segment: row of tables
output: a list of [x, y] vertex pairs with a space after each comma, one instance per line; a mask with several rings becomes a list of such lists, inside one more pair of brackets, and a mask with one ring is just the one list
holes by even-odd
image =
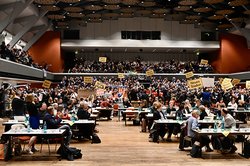
[[[24, 124], [25, 126], [25, 122], [24, 121], [10, 120], [6, 122], [4, 122], [1, 124], [5, 126], [5, 131], [2, 135], [2, 137], [7, 139], [7, 152], [5, 158], [6, 162], [7, 161], [10, 159], [11, 159], [13, 151], [12, 144], [12, 139], [13, 137], [28, 136], [38, 136], [45, 139], [53, 137], [54, 138], [63, 138], [65, 135], [66, 130], [64, 129], [47, 129], [46, 131], [43, 129], [29, 129], [29, 130], [26, 128], [15, 129], [11, 129], [11, 126], [17, 124]], [[80, 128], [85, 127], [87, 131], [92, 130], [94, 130], [94, 128], [96, 121], [94, 120], [80, 120], [74, 121], [66, 120], [62, 120], [61, 123], [62, 125], [67, 124], [72, 128]], [[42, 127], [43, 122], [44, 121], [40, 120], [40, 124]], [[61, 144], [63, 143], [63, 139], [60, 140], [62, 140]], [[62, 155], [60, 154], [59, 154], [60, 156]]]

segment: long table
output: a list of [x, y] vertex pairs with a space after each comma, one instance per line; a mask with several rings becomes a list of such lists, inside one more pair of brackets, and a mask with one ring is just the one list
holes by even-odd
[[97, 107], [92, 109], [96, 109], [95, 110], [100, 112], [97, 113], [98, 115], [99, 120], [101, 117], [105, 117], [108, 119], [106, 120], [111, 120], [111, 115], [113, 108], [109, 108], [103, 107], [105, 108], [99, 107]]
[[127, 119], [126, 121], [127, 115], [131, 114], [129, 115], [136, 115], [134, 116], [142, 114], [147, 114], [151, 111], [147, 110], [141, 110], [143, 111], [135, 110], [128, 110], [128, 109], [122, 112], [125, 114], [125, 127], [127, 124]]
[[[72, 131], [74, 136], [83, 136], [88, 138], [93, 134], [95, 126], [96, 121], [94, 120], [78, 120], [74, 121], [66, 120], [62, 120], [60, 124], [65, 124], [69, 125]], [[25, 122], [21, 121], [10, 120], [6, 122], [4, 122], [1, 124], [5, 126], [5, 132], [9, 131], [10, 130], [12, 125], [17, 124], [22, 124], [26, 125]], [[40, 120], [40, 125], [44, 124], [43, 123], [43, 120]]]
[[[163, 124], [182, 124], [187, 122], [187, 120], [177, 120], [169, 119], [166, 119], [162, 120], [157, 120], [153, 121], [156, 123]], [[216, 122], [218, 121], [216, 120], [198, 120], [198, 123], [201, 124], [205, 124], [212, 125]], [[236, 123], [237, 125], [242, 124], [244, 123], [242, 121], [238, 121], [237, 119]]]
[[[208, 128], [204, 128], [200, 130], [195, 130], [195, 132], [199, 135], [210, 135], [215, 136], [224, 135], [226, 137], [230, 135], [243, 135], [245, 137], [246, 135], [250, 135], [250, 128], [243, 128], [227, 129], [223, 129], [225, 130], [220, 129], [220, 128], [216, 130]], [[240, 155], [244, 157], [243, 151], [244, 149], [244, 142], [242, 142], [242, 153]]]
[[[12, 139], [13, 137], [24, 136], [38, 136], [46, 139], [52, 137], [58, 137], [63, 138], [66, 132], [66, 130], [64, 129], [47, 129], [46, 132], [42, 129], [35, 129], [37, 130], [31, 129], [29, 132], [27, 128], [22, 128], [24, 129], [16, 130], [12, 129], [8, 131], [3, 133], [2, 136], [2, 137], [7, 138], [8, 141], [7, 148], [8, 146], [7, 151], [5, 158], [5, 161], [11, 160], [13, 151], [12, 144]], [[63, 141], [60, 143], [63, 144]], [[59, 155], [61, 155], [60, 153]]]

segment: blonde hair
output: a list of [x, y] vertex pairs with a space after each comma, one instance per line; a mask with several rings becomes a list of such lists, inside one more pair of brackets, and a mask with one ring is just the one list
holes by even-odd
[[163, 105], [159, 102], [157, 101], [153, 103], [153, 107], [156, 109], [158, 109]]
[[191, 114], [193, 115], [191, 116], [194, 116], [199, 115], [199, 111], [197, 110], [193, 110]]
[[32, 94], [27, 94], [26, 98], [25, 99], [26, 102], [33, 102], [34, 97], [33, 96]]

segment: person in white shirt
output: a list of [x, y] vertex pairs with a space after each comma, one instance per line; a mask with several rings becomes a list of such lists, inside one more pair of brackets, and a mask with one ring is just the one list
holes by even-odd
[[[218, 148], [221, 152], [222, 153], [234, 153], [237, 149], [234, 144], [235, 138], [234, 136], [230, 135], [226, 137], [224, 136], [214, 136], [214, 140], [217, 141], [218, 141], [218, 145], [217, 150]], [[221, 110], [221, 114], [224, 119], [224, 127], [227, 128], [231, 128], [236, 125], [236, 122], [234, 118], [230, 115], [228, 110], [226, 109], [228, 108], [222, 108]]]
[[230, 107], [234, 109], [235, 110], [239, 109], [238, 108], [238, 103], [237, 105], [236, 101], [234, 97], [232, 97], [230, 102], [228, 103], [228, 107]]

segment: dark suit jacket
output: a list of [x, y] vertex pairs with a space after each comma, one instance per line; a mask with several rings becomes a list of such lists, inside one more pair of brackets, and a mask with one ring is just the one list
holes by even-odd
[[21, 116], [25, 114], [25, 101], [21, 99], [17, 98], [14, 98], [12, 101], [12, 105], [13, 115], [16, 116]]
[[77, 111], [77, 115], [78, 119], [89, 119], [90, 117], [90, 113], [82, 108], [79, 108], [78, 113]]
[[[154, 120], [158, 120], [161, 119], [161, 116], [159, 111], [155, 110], [153, 113], [153, 118]], [[166, 119], [166, 118], [163, 112], [161, 112], [163, 115], [165, 119]]]
[[48, 113], [46, 113], [44, 119], [45, 123], [46, 122], [48, 130], [49, 129], [58, 129], [56, 128], [60, 127], [60, 122], [63, 120], [59, 118], [57, 120], [55, 117]]

